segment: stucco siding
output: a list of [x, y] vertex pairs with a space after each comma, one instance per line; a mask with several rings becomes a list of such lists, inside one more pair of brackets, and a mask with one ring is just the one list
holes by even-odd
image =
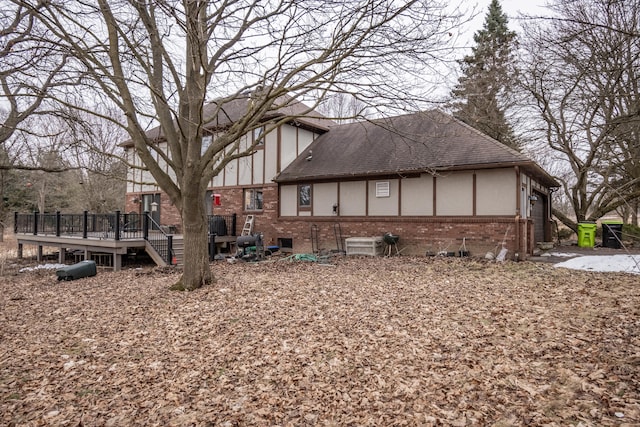
[[[127, 179], [126, 192], [133, 192], [137, 191], [137, 187], [134, 182], [136, 179], [136, 174], [137, 170], [134, 168], [128, 168], [127, 175]], [[125, 153], [125, 157], [128, 163], [135, 165], [139, 157], [134, 152], [133, 148], [128, 148]]]
[[473, 215], [473, 174], [470, 172], [461, 172], [438, 176], [436, 180], [436, 215], [441, 216], [450, 216]]
[[482, 170], [476, 172], [476, 215], [515, 215], [517, 205], [516, 196], [516, 182], [517, 178], [514, 169], [508, 168], [509, 169]]
[[[368, 215], [371, 216], [398, 215], [399, 207], [399, 181], [396, 179], [386, 179], [384, 180], [372, 180], [368, 182]], [[388, 183], [388, 195], [378, 198], [376, 189], [378, 184], [381, 184], [385, 189]]]
[[298, 127], [297, 132], [298, 141], [297, 152], [298, 155], [304, 151], [313, 141], [316, 135], [315, 133]]
[[343, 216], [357, 216], [366, 215], [366, 195], [367, 181], [351, 181], [349, 182], [344, 182], [340, 183], [340, 192], [339, 213]]
[[[238, 185], [247, 185], [251, 184], [252, 174], [251, 170], [252, 168], [252, 156], [246, 156], [238, 159]], [[239, 152], [245, 152], [248, 148], [250, 143], [247, 136], [242, 136], [240, 143]]]
[[211, 186], [216, 187], [218, 187], [223, 186], [224, 180], [224, 169], [217, 174], [217, 175], [212, 178], [211, 182]]
[[281, 151], [280, 155], [281, 161], [281, 170], [287, 167], [297, 156], [297, 135], [296, 128], [284, 124], [281, 128]]
[[235, 186], [238, 182], [237, 178], [238, 160], [233, 160], [228, 163], [224, 170], [224, 186]]
[[338, 202], [338, 187], [337, 183], [323, 183], [319, 184], [314, 184], [313, 189], [313, 216], [329, 216], [333, 215], [333, 205]]
[[297, 185], [283, 185], [280, 189], [280, 212], [281, 216], [297, 216]]
[[272, 131], [265, 136], [265, 146], [263, 150], [264, 162], [264, 176], [265, 182], [269, 183], [276, 176], [278, 172], [277, 168], [278, 148], [277, 135], [277, 131]]
[[433, 176], [425, 174], [418, 178], [406, 178], [401, 181], [402, 190], [401, 197], [401, 215], [406, 216], [429, 216], [433, 215]]
[[263, 178], [264, 174], [264, 150], [258, 150], [252, 155], [253, 167], [253, 173], [252, 182], [255, 184], [261, 184], [265, 182]]

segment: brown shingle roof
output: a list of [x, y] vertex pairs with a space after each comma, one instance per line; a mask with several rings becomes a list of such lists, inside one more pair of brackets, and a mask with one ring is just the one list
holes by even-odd
[[[327, 131], [331, 125], [336, 123], [331, 120], [326, 118], [322, 115], [303, 103], [287, 95], [277, 98], [272, 109], [263, 116], [261, 121], [265, 122], [272, 119], [276, 119], [286, 117], [290, 117], [297, 125], [321, 132]], [[247, 113], [251, 99], [251, 95], [246, 93], [246, 96], [241, 96], [221, 103], [221, 101], [212, 101], [204, 105], [203, 116], [206, 119], [212, 117], [212, 119], [207, 121], [205, 128], [211, 130], [218, 128], [224, 128], [239, 120]], [[160, 126], [156, 126], [145, 133], [150, 140], [159, 140], [163, 139], [162, 131]], [[133, 141], [129, 140], [121, 144], [121, 146], [131, 146]]]
[[500, 166], [521, 165], [548, 185], [553, 186], [558, 184], [528, 157], [483, 134], [451, 116], [435, 110], [387, 118], [335, 126], [315, 140], [300, 156], [278, 175], [275, 181], [282, 182], [370, 176], [400, 173], [428, 172], [446, 170], [495, 167]]

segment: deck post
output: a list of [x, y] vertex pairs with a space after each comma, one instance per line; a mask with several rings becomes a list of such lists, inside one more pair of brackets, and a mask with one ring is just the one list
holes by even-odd
[[144, 240], [148, 240], [149, 234], [149, 213], [148, 211], [144, 211], [143, 215], [143, 236]]
[[114, 271], [120, 271], [122, 268], [122, 254], [121, 254], [114, 252], [113, 257], [113, 267]]
[[39, 215], [38, 211], [34, 211], [33, 218], [34, 218], [33, 231], [33, 235], [37, 235], [38, 233], [38, 223]]
[[[88, 211], [84, 210], [86, 211], [83, 211], [83, 238], [86, 239], [88, 235]], [[87, 259], [86, 256], [85, 259]]]
[[61, 215], [60, 211], [56, 211], [56, 220], [55, 224], [56, 230], [56, 237], [60, 237], [61, 233]]
[[232, 218], [232, 236], [236, 236], [237, 215], [236, 213], [233, 213]]
[[[115, 240], [118, 241], [120, 240], [120, 228], [121, 214], [120, 210], [116, 210], [115, 213]], [[115, 265], [115, 260], [114, 263]]]
[[19, 215], [17, 211], [15, 211], [14, 214], [14, 234], [17, 234], [18, 232], [18, 215]]
[[38, 245], [37, 248], [37, 262], [42, 262], [43, 258], [43, 247], [42, 245]]
[[209, 237], [209, 258], [210, 262], [215, 260], [216, 250], [215, 239], [216, 235], [215, 233], [211, 233]]
[[58, 262], [59, 264], [63, 264], [65, 263], [66, 255], [66, 251], [65, 247], [60, 247], [59, 250], [59, 255]]
[[22, 259], [23, 257], [23, 245], [22, 243], [18, 243], [18, 247], [17, 254], [18, 259]]
[[171, 235], [167, 235], [167, 255], [168, 259], [167, 261], [168, 265], [173, 265], [173, 258], [172, 254], [173, 250], [173, 235], [169, 234]]

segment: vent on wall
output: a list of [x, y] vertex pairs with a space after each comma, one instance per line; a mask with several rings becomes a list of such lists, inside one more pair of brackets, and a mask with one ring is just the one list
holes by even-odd
[[377, 198], [388, 197], [390, 196], [390, 185], [389, 181], [380, 181], [376, 182], [376, 196]]

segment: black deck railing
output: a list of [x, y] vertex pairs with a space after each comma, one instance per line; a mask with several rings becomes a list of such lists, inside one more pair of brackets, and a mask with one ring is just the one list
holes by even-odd
[[[167, 234], [157, 222], [153, 219], [151, 215], [148, 214], [143, 217], [143, 236], [168, 265], [174, 265], [173, 237], [173, 234]], [[149, 231], [153, 229], [153, 233]]]
[[143, 219], [145, 214], [122, 214], [118, 211], [107, 214], [96, 214], [85, 211], [81, 214], [43, 213], [21, 214], [16, 212], [14, 220], [14, 233], [55, 236], [66, 236], [86, 238], [90, 237], [115, 240], [140, 239], [144, 237], [143, 226]]
[[[165, 232], [164, 228], [154, 221], [148, 211], [142, 214], [123, 214], [119, 211], [106, 214], [96, 214], [85, 211], [81, 214], [45, 213], [35, 212], [31, 214], [14, 213], [14, 233], [19, 234], [27, 234], [62, 237], [94, 238], [118, 240], [144, 239], [149, 242], [162, 258], [170, 265], [174, 264], [173, 235]], [[210, 241], [215, 243], [215, 236], [236, 236], [237, 222], [237, 214], [227, 215], [209, 215], [208, 220]]]

